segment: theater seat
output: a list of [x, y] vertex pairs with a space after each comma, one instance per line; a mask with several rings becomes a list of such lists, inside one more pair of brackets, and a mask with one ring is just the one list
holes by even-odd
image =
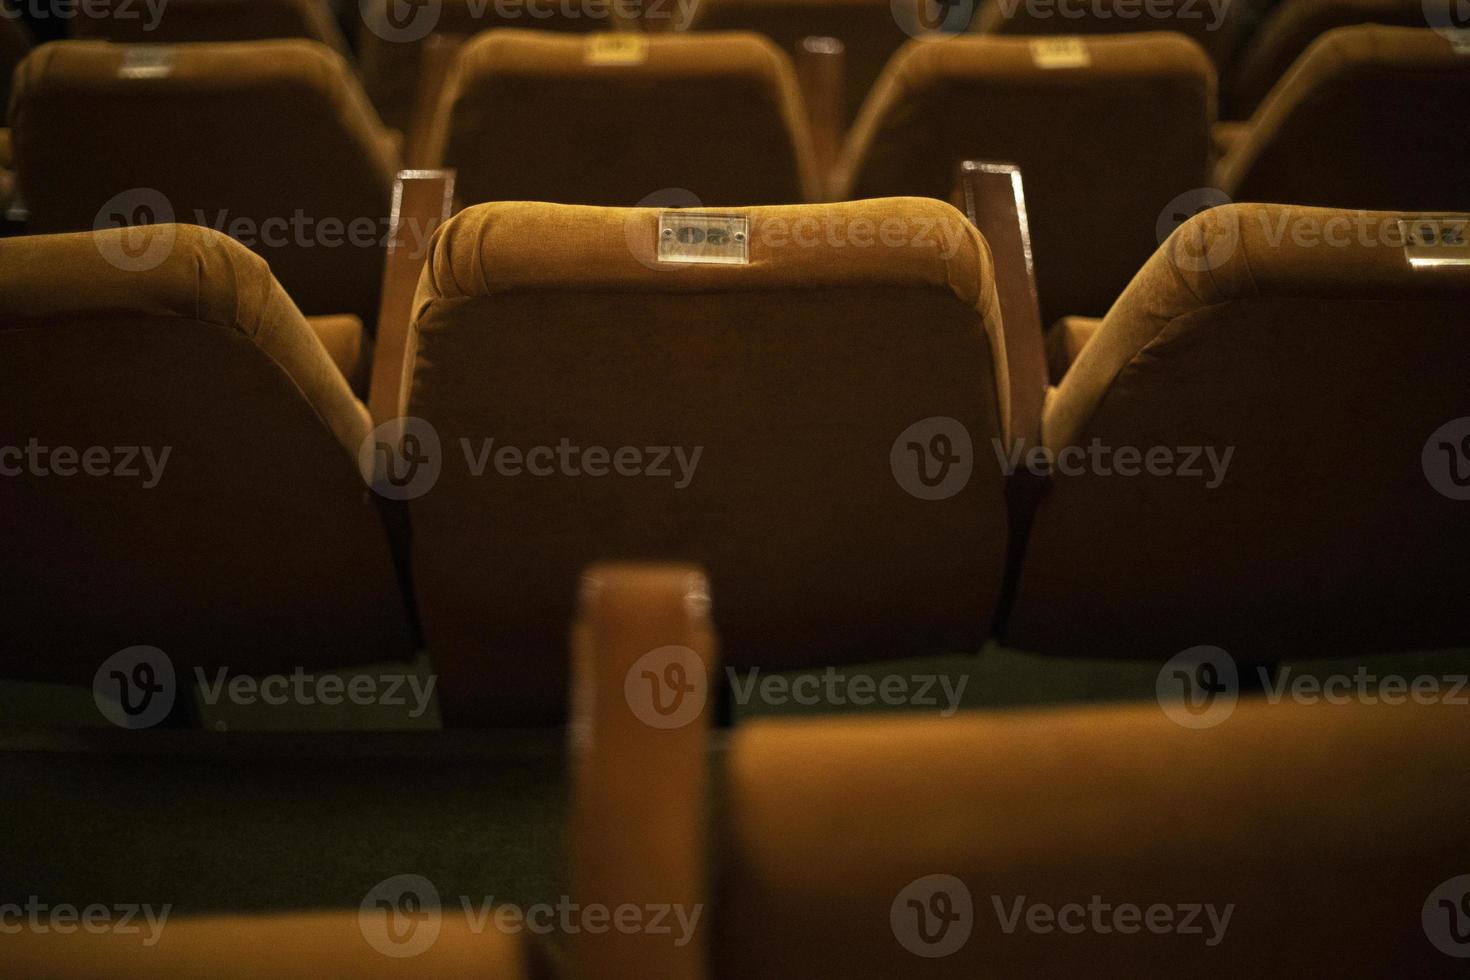
[[72, 35], [80, 39], [95, 39], [134, 45], [195, 42], [231, 42], [291, 38], [309, 39], [322, 43], [345, 55], [349, 51], [326, 0], [171, 0], [151, 6], [138, 0], [90, 0], [79, 7]]
[[398, 0], [360, 0], [363, 22], [356, 41], [366, 89], [387, 124], [404, 132], [409, 130], [423, 66], [425, 41], [432, 34], [470, 36], [489, 29], [516, 27], [541, 31], [580, 33], [608, 30], [622, 23], [615, 14], [623, 4], [608, 2], [605, 9], [595, 0], [573, 4], [555, 0], [500, 0], [442, 0], [438, 3], [406, 7]]
[[[990, 632], [1009, 538], [995, 443], [1008, 444], [1009, 394], [989, 249], [959, 213], [942, 202], [909, 198], [813, 207], [722, 209], [749, 229], [702, 220], [696, 212], [501, 203], [465, 209], [440, 230], [419, 287], [407, 414], [432, 426], [443, 463], [432, 489], [411, 501], [416, 589], [446, 719], [454, 724], [521, 725], [561, 717], [567, 683], [563, 650], [579, 573], [591, 562], [630, 559], [692, 561], [704, 565], [721, 597], [715, 616], [729, 663], [785, 667], [978, 648]], [[670, 223], [746, 236], [749, 264], [690, 264], [658, 260], [658, 242], [680, 239]], [[417, 455], [426, 455], [427, 434], [417, 433]]]
[[371, 327], [377, 312], [393, 183], [399, 155], [341, 57], [310, 41], [285, 40], [140, 48], [94, 42], [59, 42], [39, 47], [19, 68], [12, 114], [18, 178], [30, 210], [30, 230], [38, 233], [85, 230], [145, 220], [201, 223], [242, 237], [263, 257], [301, 310], [311, 315], [352, 314]]
[[1102, 315], [1158, 243], [1156, 224], [1172, 198], [1209, 184], [1214, 93], [1214, 72], [1195, 44], [1176, 35], [1154, 34], [1123, 37], [1073, 39], [1061, 50], [1050, 40], [966, 37], [939, 42], [914, 41], [897, 55], [865, 106], [844, 151], [835, 189], [837, 199], [913, 194], [947, 198], [960, 160], [975, 159], [1017, 164], [1023, 174], [1043, 324], [1069, 314]]
[[771, 42], [751, 34], [645, 36], [617, 34], [611, 47], [597, 37], [560, 37], [515, 30], [482, 33], [463, 48], [446, 87], [432, 142], [434, 158], [458, 172], [457, 189], [464, 204], [513, 199], [632, 207], [658, 191], [681, 188], [709, 205], [798, 203], [819, 193], [801, 99], [789, 61]]
[[1010, 978], [1182, 976], [1235, 977], [1446, 975], [1456, 963], [1426, 939], [1420, 912], [1436, 885], [1465, 871], [1461, 815], [1470, 799], [1463, 773], [1470, 758], [1470, 712], [1447, 706], [1310, 706], [1242, 701], [1224, 723], [1203, 731], [1178, 726], [1156, 705], [975, 714], [947, 719], [802, 719], [748, 723], [733, 734], [721, 787], [720, 846], [712, 863], [722, 875], [708, 911], [713, 938], [709, 975], [718, 978]]
[[1438, 6], [1444, 9], [1448, 25], [1449, 3], [1436, 0], [1285, 0], [1273, 9], [1235, 61], [1229, 87], [1229, 119], [1248, 118], [1268, 93], [1287, 73], [1296, 60], [1322, 35], [1335, 28], [1361, 24], [1372, 24], [1418, 27], [1426, 27], [1426, 13]]
[[[521, 934], [506, 934], [498, 929], [495, 915], [488, 916], [484, 930], [476, 933], [457, 906], [442, 911], [434, 938], [419, 951], [414, 931], [407, 932], [398, 948], [386, 942], [381, 950], [368, 940], [375, 927], [367, 913], [306, 912], [289, 915], [171, 918], [163, 922], [154, 945], [144, 945], [143, 936], [112, 931], [92, 932], [75, 923], [73, 932], [23, 930], [4, 939], [7, 967], [23, 975], [71, 980], [108, 976], [128, 980], [176, 980], [207, 975], [218, 980], [250, 980], [265, 976], [290, 980], [316, 980], [323, 977], [397, 978], [429, 976], [479, 978], [486, 980], [543, 980], [555, 976], [545, 958]], [[432, 912], [424, 911], [413, 928], [427, 930]]]
[[[1433, 649], [1470, 642], [1462, 597], [1470, 590], [1470, 527], [1459, 485], [1466, 455], [1449, 425], [1470, 414], [1465, 378], [1470, 366], [1470, 248], [1462, 243], [1467, 218], [1232, 204], [1208, 210], [1185, 223], [1145, 265], [1080, 353], [1045, 408], [1042, 437], [1055, 458], [1072, 453], [1036, 514], [1005, 640], [1021, 650], [1064, 655], [1165, 659], [1197, 645], [1220, 646], [1245, 663]], [[1404, 246], [1399, 219], [1437, 231], [1442, 244]]]
[[0, 535], [6, 543], [7, 571], [0, 578], [0, 612], [9, 624], [0, 637], [0, 676], [87, 683], [108, 655], [138, 645], [157, 647], [181, 668], [225, 666], [245, 672], [402, 659], [413, 649], [384, 521], [358, 470], [357, 455], [370, 430], [368, 415], [263, 260], [221, 234], [184, 224], [0, 240], [0, 357], [8, 376], [0, 395]]
[[1363, 25], [1332, 30], [1314, 43], [1268, 96], [1252, 118], [1248, 133], [1219, 165], [1219, 186], [1236, 201], [1291, 203], [1332, 207], [1409, 210], [1470, 210], [1470, 179], [1462, 162], [1470, 156], [1470, 127], [1445, 123], [1460, 117], [1470, 95], [1470, 49], [1458, 48], [1434, 30]]
[[1044, 37], [1088, 36], [1167, 31], [1185, 35], [1202, 48], [1218, 71], [1227, 67], [1234, 50], [1249, 30], [1251, 0], [1179, 0], [1173, 3], [1143, 4], [1128, 0], [1060, 0], [1054, 3], [1016, 0], [993, 0], [982, 5], [976, 20], [976, 30], [982, 34]]
[[703, 0], [695, 3], [688, 24], [677, 28], [702, 31], [752, 31], [766, 36], [794, 57], [802, 41], [808, 37], [832, 37], [842, 41], [845, 51], [845, 122], [851, 122], [888, 61], [912, 35], [900, 24], [896, 11], [907, 8], [890, 0]]

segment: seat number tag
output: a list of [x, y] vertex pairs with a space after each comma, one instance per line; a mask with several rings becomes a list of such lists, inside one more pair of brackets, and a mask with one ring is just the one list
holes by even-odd
[[1409, 263], [1414, 266], [1470, 265], [1470, 219], [1451, 216], [1439, 217], [1421, 217], [1399, 220], [1398, 224]]
[[657, 258], [660, 262], [694, 264], [720, 264], [749, 265], [749, 218], [743, 216], [682, 211], [659, 213]]
[[147, 79], [168, 77], [173, 71], [175, 56], [174, 49], [168, 45], [158, 44], [131, 46], [125, 49], [118, 72], [118, 77], [124, 79]]
[[634, 65], [643, 63], [647, 60], [649, 44], [646, 37], [638, 33], [618, 32], [606, 32], [587, 36], [586, 63], [593, 65]]
[[1033, 62], [1038, 68], [1051, 69], [1084, 68], [1091, 64], [1090, 54], [1084, 41], [1078, 37], [1058, 37], [1054, 38], [1033, 38], [1029, 45]]

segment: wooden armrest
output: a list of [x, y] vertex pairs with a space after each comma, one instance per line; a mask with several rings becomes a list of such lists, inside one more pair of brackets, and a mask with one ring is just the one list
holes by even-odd
[[1047, 369], [1021, 171], [1015, 165], [967, 160], [960, 164], [952, 201], [979, 230], [991, 248], [1003, 324], [1008, 369], [1011, 380], [1011, 442], [1028, 447], [1040, 443], [1041, 413], [1047, 382]]
[[418, 85], [411, 121], [407, 163], [411, 167], [423, 168], [437, 166], [433, 132], [443, 90], [451, 68], [460, 49], [467, 40], [467, 35], [451, 34], [431, 34], [422, 42]]
[[395, 186], [368, 401], [368, 408], [375, 426], [400, 416], [405, 373], [411, 368], [408, 347], [413, 298], [427, 254], [430, 237], [451, 214], [455, 171], [405, 171], [398, 173]]
[[584, 576], [580, 612], [574, 633], [570, 752], [572, 779], [569, 831], [571, 897], [582, 907], [664, 906], [697, 925], [660, 934], [611, 930], [596, 935], [584, 930], [572, 936], [572, 975], [620, 980], [667, 976], [698, 980], [706, 976], [707, 924], [706, 841], [708, 776], [707, 746], [716, 658], [706, 577], [693, 566], [612, 564], [592, 567]]
[[796, 68], [805, 106], [816, 165], [824, 196], [829, 196], [833, 172], [841, 149], [844, 126], [845, 46], [840, 40], [829, 37], [806, 37], [799, 43], [796, 53]]

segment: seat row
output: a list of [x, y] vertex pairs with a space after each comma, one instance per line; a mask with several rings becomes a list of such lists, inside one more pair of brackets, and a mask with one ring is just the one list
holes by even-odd
[[[394, 659], [424, 643], [440, 675], [445, 718], [456, 725], [538, 724], [560, 716], [568, 678], [560, 651], [582, 568], [612, 559], [698, 561], [721, 596], [715, 619], [732, 665], [787, 668], [978, 648], [991, 635], [1035, 653], [1156, 659], [1208, 643], [1247, 662], [1449, 646], [1466, 641], [1465, 384], [1470, 277], [1464, 217], [1253, 205], [1216, 207], [1188, 221], [1146, 262], [1102, 322], [1064, 324], [1073, 345], [1053, 390], [1032, 383], [1025, 324], [1002, 318], [992, 247], [956, 209], [916, 198], [710, 212], [504, 203], [467, 208], [435, 234], [415, 299], [405, 358], [378, 370], [405, 378], [391, 421], [376, 426], [315, 334], [260, 258], [212, 230], [175, 224], [0, 241], [0, 352], [9, 376], [0, 417], [0, 527], [9, 553], [0, 599], [8, 623], [0, 661], [6, 676], [84, 682], [111, 651], [150, 643], [183, 664], [250, 672]], [[147, 252], [158, 262], [143, 272], [125, 259]]]
[[[82, 928], [15, 929], [5, 940], [8, 966], [24, 975], [151, 977], [473, 976], [509, 980], [842, 976], [855, 978], [1094, 975], [1123, 978], [1156, 971], [1161, 962], [1192, 975], [1294, 977], [1321, 967], [1340, 977], [1446, 976], [1465, 951], [1463, 810], [1470, 797], [1470, 712], [1430, 705], [1340, 707], [1241, 703], [1227, 725], [1201, 730], [1176, 725], [1155, 708], [1126, 706], [931, 718], [765, 720], [741, 725], [724, 741], [711, 738], [712, 702], [698, 689], [672, 722], [650, 723], [646, 702], [627, 685], [651, 652], [678, 650], [690, 679], [717, 671], [719, 644], [707, 611], [723, 605], [717, 588], [690, 567], [611, 565], [588, 570], [574, 634], [575, 691], [566, 822], [567, 893], [552, 906], [483, 906], [399, 865], [353, 909], [263, 916], [173, 916], [145, 943], [121, 930]], [[549, 955], [547, 925], [554, 922], [568, 955]], [[478, 881], [492, 869], [460, 868], [456, 880]]]
[[[1009, 161], [1025, 173], [1043, 319], [1104, 313], [1169, 228], [1197, 209], [1228, 199], [1374, 209], [1470, 210], [1470, 182], [1456, 163], [1470, 153], [1465, 129], [1441, 125], [1470, 97], [1470, 61], [1431, 29], [1357, 27], [1338, 30], [1319, 41], [1248, 126], [1215, 131], [1224, 153], [1211, 141], [1213, 70], [1193, 43], [1169, 34], [1078, 40], [1079, 61], [1056, 67], [1028, 40], [979, 37], [911, 44], [899, 52], [862, 114], [833, 173], [817, 167], [795, 78], [783, 54], [751, 34], [644, 38], [637, 59], [604, 61], [594, 40], [518, 31], [488, 32], [462, 48], [450, 74], [428, 143], [430, 165], [455, 169], [457, 197], [466, 204], [517, 199], [607, 205], [763, 204], [906, 195], [946, 197], [957, 161], [973, 158]], [[71, 42], [43, 46], [21, 66], [14, 102], [14, 149], [30, 231], [45, 233], [168, 218], [222, 227], [301, 215], [314, 222], [385, 222], [401, 153], [340, 57], [305, 41], [150, 48]], [[371, 326], [378, 303], [381, 249], [319, 247], [314, 234], [251, 240], [308, 315], [355, 314]]]
[[[1313, 40], [1332, 28], [1366, 23], [1419, 27], [1462, 28], [1448, 0], [1287, 0], [1274, 4], [1250, 0], [1134, 6], [1126, 0], [1069, 4], [1006, 2], [938, 4], [925, 0], [701, 0], [693, 3], [653, 0], [623, 4], [605, 2], [500, 4], [462, 0], [430, 5], [407, 16], [393, 7], [395, 0], [371, 0], [363, 5], [355, 44], [365, 85], [389, 126], [407, 128], [430, 36], [466, 36], [490, 28], [516, 27], [567, 32], [642, 30], [652, 33], [740, 30], [761, 33], [795, 55], [810, 37], [831, 37], [843, 45], [846, 65], [844, 90], [849, 122], [893, 54], [911, 37], [970, 31], [994, 35], [1090, 35], [1165, 30], [1187, 34], [1204, 48], [1223, 79], [1225, 117], [1245, 120]], [[86, 4], [71, 34], [129, 44], [307, 38], [349, 54], [349, 46], [323, 0], [268, 0], [224, 8], [204, 0], [174, 0], [153, 16], [127, 15], [125, 0]], [[4, 17], [0, 30], [0, 70], [7, 74], [27, 40], [17, 19]]]

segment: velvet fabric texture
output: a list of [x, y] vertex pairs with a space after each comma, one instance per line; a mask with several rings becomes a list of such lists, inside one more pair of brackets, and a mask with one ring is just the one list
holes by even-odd
[[[1463, 557], [1470, 541], [1462, 503], [1439, 491], [1425, 475], [1432, 434], [1465, 413], [1470, 265], [1411, 266], [1395, 238], [1399, 213], [1360, 213], [1283, 206], [1235, 205], [1210, 209], [1183, 225], [1147, 263], [1080, 353], [1045, 408], [1043, 441], [1054, 454], [1069, 447], [1168, 448], [1176, 452], [1170, 475], [1118, 475], [1111, 464], [1057, 477], [1035, 518], [1005, 640], [1018, 649], [1075, 656], [1166, 658], [1197, 645], [1219, 645], [1243, 662], [1440, 648], [1470, 639], [1462, 609], [1470, 574]], [[1196, 451], [1194, 478], [1184, 473], [1183, 446], [1231, 454], [1223, 473]]]
[[[1438, 975], [1449, 960], [1425, 939], [1419, 911], [1430, 889], [1463, 867], [1463, 809], [1470, 800], [1470, 713], [1450, 706], [1270, 705], [1243, 701], [1224, 724], [1203, 731], [1181, 727], [1153, 705], [958, 715], [947, 719], [902, 717], [769, 720], [743, 724], [732, 736], [721, 792], [724, 846], [716, 853], [723, 882], [710, 903], [715, 977], [972, 978], [980, 977], [1307, 976]], [[1208, 904], [1230, 917], [1222, 937], [1204, 909], [1174, 911], [1174, 925], [1189, 915], [1195, 929], [1158, 933], [1135, 914], [1136, 935], [1117, 928], [1119, 906]], [[1038, 906], [1054, 909], [1060, 920], [1026, 918]], [[1089, 904], [1104, 903], [1099, 929]], [[943, 929], [935, 913], [956, 917]]]
[[158, 8], [157, 17], [144, 3], [125, 0], [91, 0], [80, 5], [71, 35], [80, 39], [95, 39], [125, 44], [169, 44], [195, 42], [230, 42], [290, 38], [318, 41], [345, 55], [350, 51], [325, 0], [168, 0]]
[[1158, 244], [1156, 226], [1162, 211], [1176, 196], [1209, 184], [1215, 75], [1197, 46], [1175, 34], [1082, 39], [1090, 65], [1076, 68], [1038, 67], [1029, 39], [966, 37], [940, 42], [912, 41], [894, 60], [869, 99], [845, 147], [836, 182], [838, 199], [911, 194], [948, 198], [959, 162], [969, 159], [1017, 164], [1023, 173], [1043, 324], [1071, 314], [1102, 315]]
[[[907, 199], [808, 207], [735, 209], [750, 222], [750, 265], [661, 265], [654, 259], [659, 211], [497, 203], [464, 210], [438, 232], [417, 296], [410, 387], [405, 413], [434, 425], [445, 463], [432, 492], [412, 501], [415, 584], [446, 717], [456, 724], [521, 725], [559, 718], [567, 685], [564, 648], [579, 572], [595, 560], [694, 561], [707, 569], [717, 599], [714, 616], [727, 663], [773, 668], [976, 648], [990, 632], [1008, 541], [1002, 479], [991, 442], [1007, 440], [1009, 388], [989, 250], [959, 212], [938, 201]], [[954, 419], [973, 443], [973, 472], [944, 499], [923, 499], [905, 490], [892, 457], [907, 461], [906, 429], [934, 417]], [[569, 465], [529, 453], [564, 443], [573, 448], [636, 449], [643, 468], [588, 475], [579, 456]], [[527, 467], [505, 475], [493, 456], [508, 447], [526, 455]], [[908, 440], [930, 446], [929, 431]]]
[[18, 177], [30, 208], [30, 230], [40, 233], [83, 230], [142, 220], [168, 221], [169, 215], [156, 213], [166, 204], [174, 219], [232, 232], [237, 226], [305, 313], [314, 315], [353, 314], [370, 326], [376, 319], [393, 182], [401, 161], [344, 59], [315, 42], [285, 40], [232, 44], [180, 45], [156, 50], [167, 61], [163, 77], [119, 77], [136, 48], [97, 42], [57, 42], [40, 47], [19, 67], [12, 107]]
[[1470, 210], [1470, 127], [1459, 123], [1470, 95], [1470, 56], [1434, 30], [1364, 25], [1333, 30], [1313, 44], [1264, 101], [1251, 120], [1249, 132], [1220, 164], [1218, 185], [1236, 201], [1285, 203], [1348, 208], [1422, 210]]
[[[187, 664], [247, 671], [392, 660], [413, 652], [383, 517], [359, 474], [357, 454], [370, 429], [369, 418], [319, 341], [261, 259], [220, 233], [181, 224], [143, 228], [0, 240], [0, 357], [14, 373], [3, 390], [0, 446], [46, 451], [37, 464], [8, 451], [1, 463], [14, 472], [0, 480], [0, 530], [9, 560], [0, 581], [0, 607], [18, 613], [0, 641], [0, 671], [9, 677], [89, 683], [100, 663], [117, 650], [142, 644], [160, 647], [181, 671]], [[104, 476], [80, 471], [93, 446], [104, 450], [112, 466]], [[159, 263], [145, 272], [125, 264], [145, 260]], [[66, 461], [60, 446], [83, 458]]]
[[464, 203], [521, 200], [623, 206], [638, 205], [657, 192], [684, 192], [678, 204], [689, 206], [688, 193], [710, 206], [800, 203], [820, 194], [801, 98], [789, 59], [767, 39], [751, 34], [647, 36], [646, 59], [624, 65], [589, 62], [591, 38], [548, 36], [513, 29], [482, 33], [463, 48], [447, 83], [433, 137], [434, 155], [442, 166], [457, 169], [456, 192]]
[[[1335, 28], [1363, 24], [1426, 27], [1426, 11], [1436, 6], [1434, 0], [1391, 0], [1283, 0], [1270, 13], [1235, 60], [1228, 89], [1229, 119], [1248, 119], [1267, 94], [1288, 72], [1299, 57], [1322, 35]], [[1442, 22], [1449, 25], [1449, 0], [1436, 5], [1444, 8], [1446, 19]]]
[[1219, 4], [1181, 2], [1157, 5], [1159, 12], [1154, 14], [1155, 5], [1138, 3], [1133, 0], [1089, 0], [1087, 4], [1059, 2], [1055, 5], [994, 0], [982, 6], [975, 22], [976, 30], [982, 34], [1033, 36], [1089, 36], [1155, 32], [1171, 32], [1185, 35], [1203, 49], [1218, 71], [1228, 66], [1233, 52], [1249, 30], [1251, 13], [1249, 0], [1221, 0]]

